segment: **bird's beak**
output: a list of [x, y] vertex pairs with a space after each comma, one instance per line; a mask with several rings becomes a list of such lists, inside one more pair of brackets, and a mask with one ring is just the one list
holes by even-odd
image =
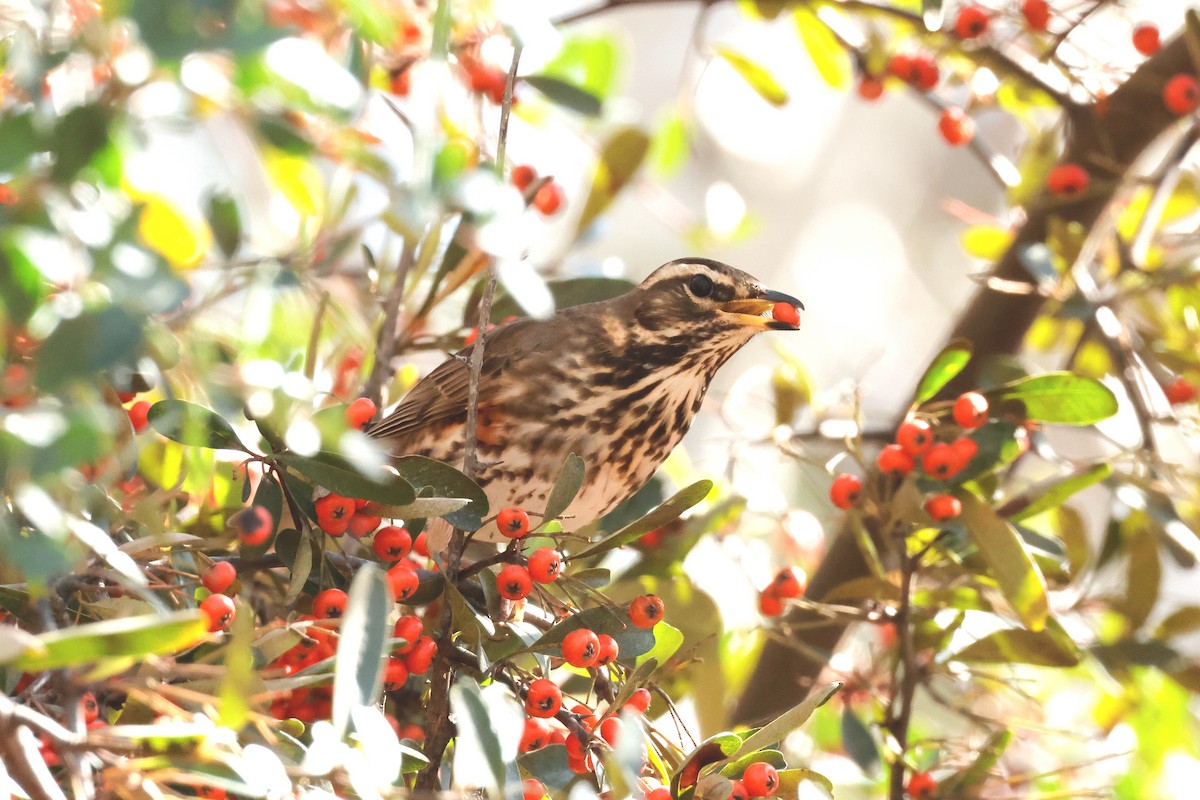
[[772, 313], [776, 305], [780, 303], [787, 304], [798, 310], [804, 310], [804, 304], [796, 298], [781, 292], [759, 288], [753, 290], [753, 296], [746, 298], [739, 298], [720, 304], [721, 311], [736, 315], [742, 324], [766, 330], [799, 330], [799, 324], [783, 319], [775, 319]]

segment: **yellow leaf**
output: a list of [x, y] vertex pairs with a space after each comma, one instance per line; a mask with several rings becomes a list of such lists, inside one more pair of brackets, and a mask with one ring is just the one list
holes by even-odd
[[323, 217], [325, 210], [325, 188], [323, 178], [315, 166], [304, 158], [279, 151], [267, 151], [264, 159], [267, 172], [275, 186], [285, 198], [303, 217]]
[[145, 195], [145, 202], [138, 221], [138, 232], [144, 243], [161, 255], [175, 268], [185, 270], [194, 268], [200, 264], [212, 245], [213, 237], [207, 222], [200, 217], [187, 214], [169, 199], [161, 195]]
[[846, 50], [828, 25], [808, 6], [799, 6], [793, 12], [793, 18], [802, 42], [807, 50], [819, 74], [831, 87], [841, 90], [849, 86], [853, 76], [853, 66]]
[[789, 99], [789, 94], [766, 69], [746, 56], [729, 47], [719, 46], [715, 48], [716, 55], [723, 59], [765, 100], [775, 106], [781, 106], [787, 103]]
[[987, 260], [995, 260], [1000, 258], [1012, 243], [1013, 237], [1012, 231], [995, 226], [983, 225], [978, 225], [965, 229], [960, 236], [960, 241], [966, 253], [976, 258]]

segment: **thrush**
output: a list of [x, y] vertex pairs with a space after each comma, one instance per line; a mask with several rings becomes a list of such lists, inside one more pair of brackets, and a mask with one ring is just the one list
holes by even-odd
[[[492, 510], [513, 505], [537, 513], [543, 506], [569, 453], [579, 454], [587, 465], [583, 486], [563, 516], [584, 524], [607, 513], [644, 486], [688, 430], [718, 369], [757, 333], [766, 330], [796, 330], [799, 326], [770, 316], [777, 302], [804, 308], [798, 299], [766, 288], [748, 273], [706, 258], [686, 258], [664, 264], [631, 291], [608, 300], [566, 308], [545, 319], [524, 318], [498, 327], [487, 335], [479, 380], [476, 438], [480, 469], [475, 478], [487, 495]], [[391, 456], [421, 455], [458, 466], [462, 465], [468, 401], [470, 344], [419, 381], [394, 410], [367, 430]], [[430, 546], [440, 551], [449, 537], [445, 524], [429, 533]], [[501, 537], [493, 522], [478, 531], [477, 538], [494, 541]]]

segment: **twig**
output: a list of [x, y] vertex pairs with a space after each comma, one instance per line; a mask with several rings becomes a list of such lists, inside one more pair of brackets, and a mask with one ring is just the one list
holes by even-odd
[[384, 301], [384, 315], [378, 335], [375, 359], [371, 375], [363, 391], [362, 396], [369, 398], [378, 406], [381, 402], [383, 384], [390, 371], [391, 360], [396, 355], [396, 345], [398, 337], [397, 322], [409, 271], [415, 259], [415, 246], [406, 238], [403, 245], [399, 262], [395, 271], [392, 284]]
[[[912, 632], [910, 624], [912, 583], [921, 559], [928, 550], [928, 547], [910, 558], [905, 558], [902, 576], [901, 597], [894, 621], [900, 647], [900, 656], [895, 667], [904, 673], [899, 681], [893, 675], [893, 685], [900, 685], [899, 697], [893, 697], [889, 707], [887, 728], [896, 742], [897, 755], [891, 766], [889, 785], [889, 796], [891, 800], [903, 800], [904, 794], [905, 761], [907, 753], [909, 728], [911, 721], [915, 694], [920, 674], [917, 668]], [[905, 547], [902, 539], [899, 546]]]
[[315, 312], [305, 357], [304, 375], [310, 382], [315, 374], [316, 360], [316, 352], [318, 347], [323, 319], [329, 304], [330, 296], [329, 291], [322, 291], [319, 299], [317, 308]]

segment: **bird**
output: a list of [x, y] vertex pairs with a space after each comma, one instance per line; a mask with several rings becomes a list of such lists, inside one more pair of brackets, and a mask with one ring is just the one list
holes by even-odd
[[[756, 334], [768, 330], [799, 330], [798, 313], [776, 320], [771, 311], [781, 302], [803, 310], [799, 299], [765, 287], [750, 274], [718, 261], [696, 257], [668, 261], [626, 293], [606, 300], [567, 307], [546, 318], [522, 318], [499, 326], [487, 333], [479, 379], [476, 438], [479, 469], [474, 479], [486, 493], [493, 515], [499, 508], [516, 506], [536, 515], [544, 505], [566, 459], [574, 452], [585, 461], [585, 478], [580, 491], [563, 514], [564, 521], [589, 522], [606, 514], [645, 485], [688, 430], [718, 369]], [[418, 382], [391, 412], [365, 430], [391, 458], [420, 455], [456, 466], [463, 464], [472, 343], [439, 365]], [[443, 550], [449, 540], [450, 526], [441, 521], [426, 532], [430, 552]], [[477, 541], [502, 541], [494, 519], [474, 534]]]

